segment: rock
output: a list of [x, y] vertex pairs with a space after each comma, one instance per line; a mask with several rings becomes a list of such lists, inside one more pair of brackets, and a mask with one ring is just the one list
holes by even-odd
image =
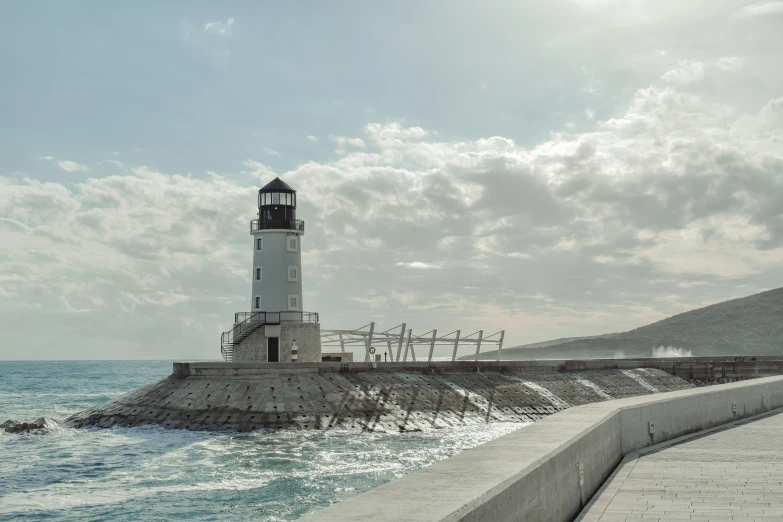
[[53, 419], [42, 417], [33, 422], [27, 423], [22, 423], [10, 419], [0, 424], [0, 431], [4, 430], [7, 433], [24, 433], [33, 431], [40, 434], [45, 432], [50, 428], [58, 426], [59, 422]]
[[40, 417], [33, 422], [40, 428], [51, 428], [59, 426], [59, 422], [56, 419], [44, 417]]

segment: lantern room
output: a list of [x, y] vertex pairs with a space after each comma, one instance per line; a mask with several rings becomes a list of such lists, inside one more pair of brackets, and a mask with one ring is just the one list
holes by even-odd
[[302, 230], [304, 223], [296, 219], [296, 191], [278, 177], [259, 190], [258, 197], [258, 219], [254, 224], [255, 230], [272, 229]]

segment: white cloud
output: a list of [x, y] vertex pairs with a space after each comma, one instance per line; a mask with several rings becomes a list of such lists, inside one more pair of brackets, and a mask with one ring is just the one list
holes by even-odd
[[235, 21], [233, 17], [231, 17], [224, 22], [218, 21], [205, 23], [201, 28], [205, 33], [213, 34], [218, 35], [227, 36], [231, 35]]
[[[686, 305], [733, 296], [738, 284], [747, 284], [744, 294], [756, 288], [779, 286], [779, 266], [783, 263], [783, 99], [773, 99], [750, 111], [679, 87], [682, 84], [653, 85], [637, 91], [615, 117], [593, 123], [583, 132], [556, 134], [534, 146], [525, 146], [502, 136], [444, 142], [423, 128], [400, 123], [368, 123], [361, 137], [345, 138], [346, 149], [330, 162], [308, 162], [283, 173], [250, 158], [243, 163], [251, 182], [236, 182], [213, 174], [200, 179], [126, 165], [123, 176], [100, 173], [78, 184], [0, 177], [0, 332], [24, 330], [10, 327], [24, 320], [26, 314], [45, 318], [60, 344], [104, 354], [107, 340], [127, 351], [112, 351], [113, 356], [140, 356], [139, 332], [155, 332], [159, 345], [190, 358], [217, 357], [217, 338], [230, 325], [233, 313], [249, 308], [249, 220], [255, 217], [256, 189], [278, 174], [298, 190], [297, 217], [306, 221], [307, 235], [302, 239], [305, 310], [321, 311], [323, 324], [336, 328], [366, 325], [371, 320], [391, 326], [407, 320], [419, 332], [436, 327], [448, 331], [458, 328], [507, 329], [507, 339], [541, 339], [618, 330], [681, 311]], [[703, 76], [716, 85], [732, 75], [719, 74], [717, 67], [704, 67]], [[51, 350], [54, 334], [35, 337], [33, 349]], [[349, 139], [360, 139], [366, 147], [347, 147]], [[22, 339], [7, 338], [7, 346], [16, 346]], [[678, 295], [677, 301], [657, 299], [663, 295]], [[89, 327], [93, 337], [85, 340], [84, 331]]]
[[715, 63], [719, 68], [725, 71], [730, 72], [736, 72], [742, 69], [744, 65], [744, 59], [740, 57], [720, 57]]
[[75, 172], [85, 172], [89, 171], [89, 167], [85, 165], [79, 164], [70, 160], [62, 160], [56, 162], [57, 166], [63, 170], [70, 173]]
[[743, 7], [736, 11], [733, 16], [739, 18], [744, 18], [778, 14], [783, 12], [783, 1], [769, 1], [757, 3]]
[[276, 175], [274, 170], [269, 166], [255, 160], [250, 159], [243, 161], [243, 165], [251, 169], [248, 171], [243, 171], [244, 174], [260, 179], [270, 178], [274, 178]]
[[266, 148], [262, 149], [270, 156], [279, 156], [282, 154], [277, 151], [272, 149]]
[[312, 142], [317, 142], [318, 140], [317, 136], [309, 135], [305, 137], [307, 138], [306, 139]]
[[54, 158], [51, 156], [39, 156], [38, 159], [43, 160], [49, 161], [53, 161]]
[[110, 159], [106, 160], [103, 160], [101, 163], [114, 165], [115, 166], [119, 168], [124, 168], [124, 164], [121, 161]]
[[396, 266], [424, 270], [439, 269], [443, 268], [437, 264], [414, 261], [415, 262], [400, 262], [396, 263]]
[[663, 75], [662, 79], [669, 83], [680, 86], [684, 86], [700, 80], [704, 78], [704, 66], [702, 62], [695, 61], [681, 60], [677, 68], [669, 71]]
[[366, 145], [364, 140], [360, 138], [353, 138], [341, 136], [332, 136], [331, 139], [340, 146], [348, 145], [349, 146], [359, 148], [364, 148]]

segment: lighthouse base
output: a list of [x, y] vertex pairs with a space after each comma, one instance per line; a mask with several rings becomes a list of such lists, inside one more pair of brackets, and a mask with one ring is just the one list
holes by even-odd
[[295, 341], [297, 348], [297, 362], [321, 362], [320, 323], [310, 323], [283, 322], [277, 325], [264, 325], [257, 329], [233, 349], [233, 362], [280, 362], [287, 363], [292, 362], [292, 348]]

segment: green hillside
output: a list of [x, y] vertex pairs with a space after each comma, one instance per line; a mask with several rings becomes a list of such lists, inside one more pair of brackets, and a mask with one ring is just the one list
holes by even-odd
[[[562, 339], [504, 349], [502, 353], [502, 359], [557, 358], [594, 358], [623, 356], [628, 357], [650, 357], [654, 347], [673, 347], [688, 351], [694, 356], [721, 355], [780, 355], [783, 350], [783, 287], [757, 294], [712, 305], [676, 315], [649, 325], [621, 333], [598, 336]], [[496, 352], [482, 353], [482, 358], [495, 359]]]

